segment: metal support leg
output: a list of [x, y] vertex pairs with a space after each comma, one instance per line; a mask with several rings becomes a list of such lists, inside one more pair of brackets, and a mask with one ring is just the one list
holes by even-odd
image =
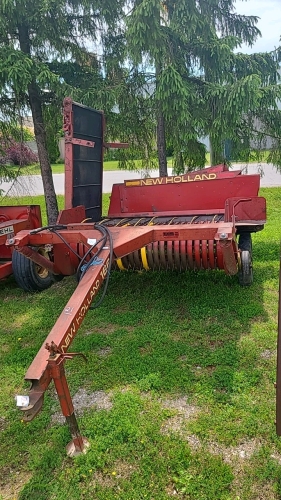
[[66, 446], [67, 455], [72, 457], [86, 452], [89, 445], [88, 440], [81, 435], [74, 411], [72, 400], [66, 378], [64, 366], [64, 363], [66, 356], [60, 353], [55, 355], [51, 354], [48, 360], [48, 365], [58, 396], [63, 415], [66, 417], [66, 421], [69, 427], [72, 438], [72, 441]]

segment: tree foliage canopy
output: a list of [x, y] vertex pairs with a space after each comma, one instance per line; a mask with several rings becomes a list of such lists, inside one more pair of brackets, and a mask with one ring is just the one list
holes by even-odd
[[176, 2], [169, 0], [163, 2], [159, 0], [136, 0], [127, 21], [129, 52], [134, 63], [147, 65], [155, 69], [155, 104], [160, 103], [166, 123], [166, 132], [175, 149], [176, 165], [179, 169], [183, 169], [184, 161], [192, 149], [192, 156], [197, 155], [198, 166], [204, 166], [205, 154], [198, 141], [198, 137], [209, 135], [214, 153], [214, 162], [222, 160], [222, 140], [227, 139], [237, 139], [237, 130], [241, 128], [243, 121], [245, 131], [245, 116], [257, 112], [261, 106], [270, 107], [279, 98], [280, 89], [277, 83], [278, 59], [274, 53], [247, 55], [233, 52], [244, 42], [251, 46], [260, 34], [256, 26], [257, 16], [240, 16], [234, 12], [234, 2], [229, 0], [180, 0]]
[[[266, 134], [273, 137], [273, 151], [269, 159], [281, 166], [280, 112], [276, 104], [281, 95], [278, 83], [279, 52], [246, 55], [238, 52], [242, 43], [252, 45], [260, 34], [255, 16], [242, 16], [235, 13], [235, 0], [102, 0], [57, 0], [0, 0], [0, 104], [3, 118], [4, 114], [14, 117], [31, 109], [33, 117], [45, 192], [47, 201], [49, 219], [55, 220], [57, 210], [47, 149], [54, 150], [61, 117], [61, 105], [63, 97], [70, 95], [79, 102], [105, 111], [107, 119], [107, 133], [110, 139], [130, 142], [132, 148], [119, 152], [121, 166], [133, 167], [132, 159], [141, 156], [145, 170], [156, 162], [155, 138], [156, 124], [158, 145], [160, 139], [174, 150], [175, 169], [179, 172], [187, 168], [202, 167], [205, 163], [205, 149], [199, 138], [208, 135], [211, 142], [213, 163], [223, 158], [223, 142], [228, 139], [247, 156], [251, 139], [261, 144]], [[161, 121], [161, 134], [157, 133]]]

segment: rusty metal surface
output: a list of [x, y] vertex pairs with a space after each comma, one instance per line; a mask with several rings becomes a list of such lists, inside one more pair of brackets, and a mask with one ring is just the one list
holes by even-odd
[[223, 241], [218, 241], [217, 245], [221, 248], [223, 257], [223, 264], [225, 272], [230, 275], [235, 275], [237, 272], [237, 257], [236, 257], [238, 250], [237, 246], [234, 241]]
[[146, 248], [146, 254], [149, 268], [152, 270], [154, 269], [155, 265], [154, 260], [153, 245], [151, 242]]
[[179, 241], [174, 241], [173, 244], [174, 255], [173, 253], [174, 261], [174, 268], [178, 270], [182, 269], [181, 268], [180, 253], [180, 246]]
[[200, 246], [200, 240], [195, 240], [193, 244], [194, 244], [194, 252], [195, 262], [195, 266], [198, 270], [201, 269], [201, 263]]
[[134, 270], [135, 268], [134, 253], [135, 252], [131, 253], [128, 255], [129, 267]]
[[193, 242], [190, 238], [190, 240], [187, 240], [187, 260], [188, 266], [187, 264], [187, 269], [192, 270], [194, 269], [193, 249]]
[[63, 415], [66, 417], [72, 415], [74, 411], [73, 405], [65, 375], [64, 364], [65, 359], [60, 353], [55, 356], [50, 356], [48, 360], [48, 367], [51, 377], [54, 382], [55, 387], [58, 397]]
[[[0, 223], [0, 246], [3, 246], [3, 250], [5, 250], [5, 245], [7, 238], [11, 235], [15, 234], [24, 229], [27, 229], [29, 226], [29, 222], [26, 220], [8, 220], [10, 221]], [[0, 258], [4, 258], [3, 253], [3, 251], [0, 254]]]
[[138, 270], [141, 266], [141, 263], [139, 254], [139, 250], [137, 250], [133, 252], [135, 265]]
[[215, 244], [216, 258], [216, 264], [217, 268], [222, 270], [224, 269], [224, 265], [222, 249], [217, 240]]
[[153, 242], [153, 253], [154, 265], [156, 270], [160, 268], [160, 262], [159, 247], [159, 243], [156, 241], [157, 242]]
[[165, 246], [165, 242], [163, 241], [159, 241], [159, 254], [160, 264], [162, 269], [166, 269], [167, 268], [166, 255]]
[[[215, 268], [224, 269], [224, 263], [222, 250], [219, 244], [209, 242], [221, 239], [222, 233], [227, 241], [232, 241], [235, 237], [235, 230], [231, 223], [220, 222], [216, 223], [198, 224], [127, 226], [116, 226], [109, 228], [113, 239], [114, 252], [115, 258], [122, 259], [122, 268], [143, 269], [152, 269], [156, 268], [167, 269], [187, 269]], [[81, 258], [85, 254], [85, 250], [89, 248], [88, 241], [97, 241], [101, 234], [95, 228], [93, 223], [87, 223], [81, 224], [69, 224], [65, 229], [51, 230], [43, 230], [34, 234], [23, 231], [15, 237], [15, 248], [37, 263], [53, 272], [67, 275], [74, 273], [79, 261], [76, 256], [77, 250]], [[44, 257], [37, 253], [29, 247], [43, 246], [49, 244], [53, 245], [54, 262], [46, 261]], [[76, 254], [70, 250], [76, 249]], [[234, 255], [235, 250], [230, 248]], [[186, 248], [185, 254], [181, 251]], [[187, 243], [180, 245], [182, 241]]]
[[263, 197], [252, 197], [244, 199], [240, 196], [227, 199], [225, 206], [225, 220], [230, 221], [234, 220], [235, 223], [244, 222], [252, 222], [258, 221], [263, 225], [266, 221], [266, 199]]
[[80, 223], [86, 220], [86, 216], [85, 207], [83, 206], [77, 206], [77, 207], [66, 209], [68, 210], [61, 210], [59, 213], [58, 219], [57, 220], [57, 224], [65, 224], [76, 223]]
[[77, 455], [84, 452], [85, 449], [84, 440], [80, 432], [74, 410], [73, 404], [68, 385], [65, 373], [64, 364], [66, 358], [70, 359], [74, 356], [81, 353], [73, 353], [66, 356], [63, 353], [53, 354], [54, 346], [59, 350], [55, 344], [53, 343], [45, 347], [49, 349], [51, 353], [48, 360], [48, 369], [51, 377], [54, 382], [55, 387], [58, 397], [63, 415], [65, 416], [67, 424], [68, 424], [72, 440], [67, 447], [67, 453], [72, 456]]
[[168, 269], [173, 269], [174, 267], [173, 249], [173, 241], [167, 241], [167, 255]]
[[0, 207], [0, 223], [8, 221], [13, 219], [18, 220], [29, 220], [28, 228], [30, 229], [39, 227], [42, 225], [41, 216], [40, 205], [24, 205], [12, 206], [6, 205]]

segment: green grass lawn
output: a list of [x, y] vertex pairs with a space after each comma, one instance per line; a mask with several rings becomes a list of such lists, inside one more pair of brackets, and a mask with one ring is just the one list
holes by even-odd
[[[21, 169], [22, 174], [25, 175], [32, 174], [30, 175], [40, 174], [40, 167], [39, 165], [35, 165], [33, 166], [25, 167]], [[104, 162], [104, 171], [114, 171], [118, 170], [118, 161], [106, 161], [108, 162]], [[63, 162], [58, 164], [52, 164], [52, 170], [53, 174], [65, 173], [64, 172], [64, 166]]]
[[[32, 165], [34, 166], [24, 167], [20, 170], [21, 175], [36, 175], [40, 174], [40, 166], [38, 165]], [[105, 161], [103, 164], [103, 170], [106, 171], [115, 171], [119, 170], [118, 167], [118, 161]], [[64, 173], [64, 165], [65, 164], [62, 163], [58, 164], [52, 164], [52, 170], [53, 174], [57, 174]], [[139, 161], [135, 161], [136, 169], [141, 167], [140, 166], [140, 162]], [[168, 165], [171, 166], [172, 162], [170, 158], [168, 161]], [[18, 168], [16, 167], [9, 167], [12, 168]]]
[[[24, 167], [19, 170], [20, 175], [40, 175], [40, 168], [39, 164], [31, 166]], [[119, 170], [118, 167], [118, 161], [104, 161], [103, 166], [103, 171], [115, 171]], [[64, 173], [64, 163], [60, 163], [51, 165], [53, 174], [57, 174]], [[266, 162], [269, 152], [265, 151], [260, 159], [261, 162]], [[210, 165], [210, 153], [206, 153], [206, 165]], [[173, 159], [168, 157], [168, 167], [173, 167]], [[140, 168], [140, 161], [137, 160], [135, 161], [136, 169]], [[252, 163], [258, 161], [253, 157], [248, 163]], [[8, 169], [13, 170], [18, 169], [18, 167], [7, 167]], [[158, 168], [154, 171], [157, 172]]]
[[[66, 362], [67, 377], [73, 395], [80, 394], [78, 418], [82, 433], [89, 439], [91, 446], [87, 454], [73, 459], [66, 458], [65, 447], [70, 439], [68, 428], [58, 420], [59, 407], [53, 387], [47, 391], [43, 410], [33, 422], [23, 425], [13, 397], [25, 390], [24, 374], [77, 284], [74, 277], [67, 278], [40, 294], [26, 294], [16, 286], [13, 277], [1, 282], [0, 292], [1, 310], [0, 343], [1, 363], [0, 410], [1, 445], [0, 450], [0, 499], [37, 500], [143, 500], [168, 500], [172, 498], [194, 500], [276, 500], [281, 498], [281, 440], [276, 437], [274, 424], [275, 390], [273, 386], [275, 377], [280, 236], [281, 188], [261, 189], [268, 202], [268, 221], [265, 230], [253, 236], [254, 284], [248, 288], [239, 287], [236, 277], [228, 277], [222, 272], [132, 272], [112, 272], [107, 295], [101, 307], [88, 313], [70, 350], [83, 352], [88, 358], [87, 364], [78, 359]], [[44, 197], [34, 197], [31, 202], [42, 201]], [[109, 200], [105, 197], [104, 211]]]

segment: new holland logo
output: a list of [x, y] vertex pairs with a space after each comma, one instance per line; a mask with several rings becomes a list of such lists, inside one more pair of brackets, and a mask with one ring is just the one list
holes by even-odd
[[176, 176], [156, 178], [151, 178], [141, 179], [137, 180], [125, 181], [125, 187], [142, 186], [150, 186], [170, 184], [184, 183], [208, 180], [213, 180], [217, 178], [217, 175], [214, 173], [209, 173], [207, 174], [188, 174]]

